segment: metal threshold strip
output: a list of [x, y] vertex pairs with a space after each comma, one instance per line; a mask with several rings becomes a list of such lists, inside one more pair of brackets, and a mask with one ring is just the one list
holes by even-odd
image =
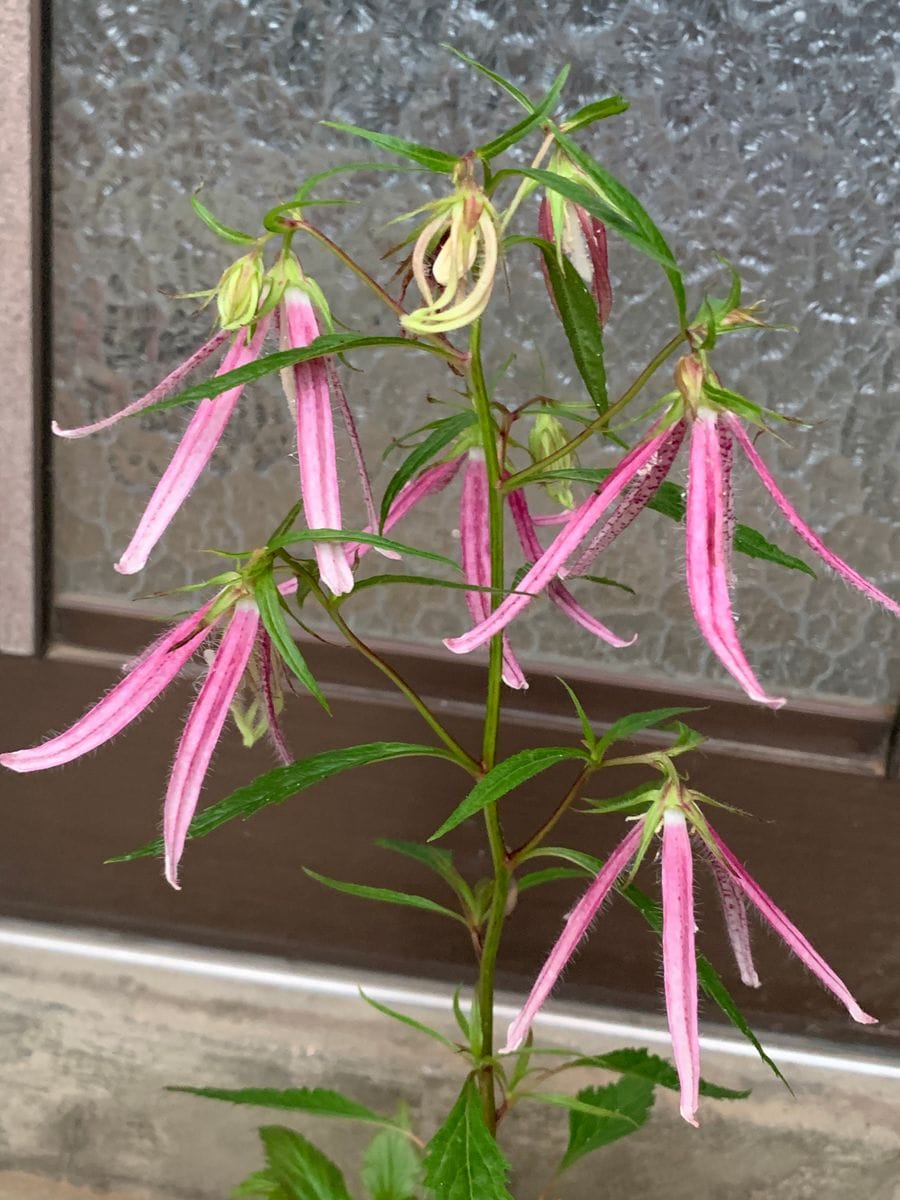
[[[0, 923], [0, 947], [79, 959], [88, 963], [147, 969], [313, 996], [356, 999], [361, 986], [370, 997], [389, 1005], [442, 1012], [452, 1019], [451, 999], [434, 985], [364, 972], [353, 973], [348, 970], [301, 969], [270, 958], [212, 950], [185, 949], [167, 942], [65, 930], [28, 922], [4, 921]], [[607, 1010], [604, 1016], [591, 1016], [586, 1006], [554, 1004], [537, 1019], [536, 1026], [560, 1034], [584, 1034], [625, 1039], [640, 1044], [667, 1044], [670, 1036], [662, 1026], [650, 1024]], [[779, 1063], [840, 1072], [848, 1076], [867, 1076], [900, 1081], [900, 1064], [883, 1058], [846, 1054], [837, 1049], [819, 1050], [806, 1049], [794, 1039], [771, 1038], [764, 1047]], [[701, 1036], [701, 1046], [707, 1051], [742, 1058], [756, 1058], [756, 1051], [742, 1039], [718, 1036]], [[509, 994], [497, 1005], [496, 1014], [503, 1020], [511, 1019], [517, 1009]]]

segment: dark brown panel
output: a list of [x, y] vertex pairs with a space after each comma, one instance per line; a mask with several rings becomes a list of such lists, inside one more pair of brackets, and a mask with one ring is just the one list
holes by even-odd
[[[466, 777], [447, 764], [413, 759], [346, 774], [244, 824], [235, 823], [188, 847], [182, 893], [174, 893], [163, 884], [158, 862], [101, 866], [104, 857], [144, 842], [156, 830], [169, 760], [191, 688], [182, 682], [140, 724], [87, 760], [47, 775], [0, 776], [6, 823], [0, 862], [0, 908], [6, 914], [105, 926], [316, 961], [383, 968], [459, 981], [471, 978], [470, 949], [463, 931], [430, 915], [372, 905], [322, 890], [301, 874], [301, 864], [344, 879], [411, 890], [444, 899], [426, 872], [372, 845], [378, 835], [425, 840], [466, 787]], [[747, 741], [750, 757], [727, 748], [747, 734], [728, 736], [727, 715], [715, 709], [697, 722], [721, 732], [717, 752], [696, 757], [693, 784], [754, 814], [750, 820], [723, 813], [717, 822], [733, 847], [851, 985], [864, 1006], [883, 1020], [873, 1031], [858, 1029], [769, 935], [758, 934], [759, 966], [766, 985], [756, 993], [742, 989], [728, 960], [714, 900], [704, 890], [700, 910], [702, 944], [758, 1025], [877, 1045], [900, 1045], [900, 910], [897, 879], [900, 832], [896, 818], [900, 785], [874, 775], [878, 734], [862, 721], [846, 725], [840, 758], [823, 755], [819, 768], [808, 765], [815, 745], [836, 737], [840, 718], [798, 712], [790, 719], [804, 737], [803, 766], [782, 761], [758, 757], [759, 745]], [[81, 661], [0, 659], [0, 703], [4, 746], [22, 746], [71, 720], [116, 677], [108, 666], [90, 665]], [[331, 721], [312, 702], [292, 701], [287, 727], [297, 755], [374, 738], [429, 741], [428, 733], [413, 714], [388, 703], [355, 657], [324, 651], [342, 682]], [[563, 995], [660, 1009], [659, 976], [655, 940], [620, 901], [597, 924], [589, 944], [570, 970]], [[578, 887], [559, 883], [524, 896], [504, 946], [502, 983], [524, 987], [551, 943]], [[506, 735], [507, 752], [549, 737], [577, 736], [549, 681], [538, 679]], [[463, 682], [475, 668], [409, 660], [427, 692], [448, 697], [448, 724], [467, 744], [476, 745], [479, 731]], [[509, 838], [514, 843], [551, 809], [568, 776], [565, 766], [520, 793], [504, 807]], [[217, 756], [203, 799], [209, 802], [272, 764], [265, 749], [247, 752], [229, 735]], [[622, 828], [616, 820], [571, 816], [553, 839], [603, 854]], [[468, 823], [453, 838], [460, 867], [473, 880], [487, 869], [477, 821]], [[869, 774], [848, 774], [855, 749]], [[645, 691], [632, 696], [630, 707], [649, 707]], [[656, 888], [652, 864], [643, 871], [648, 889]]]

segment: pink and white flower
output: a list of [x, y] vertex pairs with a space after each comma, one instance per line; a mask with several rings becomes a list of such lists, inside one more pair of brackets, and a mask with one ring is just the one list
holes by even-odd
[[[275, 706], [268, 690], [272, 676], [267, 637], [263, 643], [258, 609], [252, 598], [242, 598], [233, 605], [218, 644], [210, 659], [204, 682], [192, 706], [175, 755], [164, 803], [165, 878], [178, 889], [177, 869], [210, 760], [254, 652], [262, 655], [259, 674], [271, 734], [280, 754], [286, 753], [275, 715]], [[0, 754], [0, 764], [19, 773], [43, 770], [69, 763], [112, 739], [150, 707], [225, 619], [225, 610], [213, 600], [163, 634], [132, 665], [122, 680], [68, 730], [32, 748]]]
[[[865, 1024], [877, 1023], [875, 1018], [864, 1012], [840, 977], [752, 877], [688, 799], [686, 806], [663, 795], [635, 824], [613, 852], [571, 912], [528, 997], [509, 1027], [504, 1053], [512, 1053], [524, 1042], [536, 1017], [609, 894], [639, 854], [647, 830], [661, 826], [662, 949], [667, 1017], [680, 1089], [680, 1112], [694, 1126], [699, 1103], [700, 1059], [691, 833], [689, 823], [696, 824], [711, 841], [709, 853], [718, 882], [727, 881], [722, 894], [741, 905], [747, 900], [812, 973], [845, 1006], [853, 1020]], [[725, 916], [735, 950], [742, 979], [752, 986], [760, 985], [750, 955], [745, 913], [737, 918], [733, 909]]]

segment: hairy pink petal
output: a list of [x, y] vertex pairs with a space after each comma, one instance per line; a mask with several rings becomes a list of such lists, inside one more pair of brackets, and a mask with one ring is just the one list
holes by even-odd
[[190, 824], [196, 808], [204, 778], [214, 750], [253, 649], [259, 624], [259, 613], [253, 601], [242, 601], [237, 604], [187, 721], [176, 752], [165, 800], [163, 822], [166, 880], [178, 890], [177, 870]]
[[799, 515], [779, 487], [738, 419], [730, 414], [725, 414], [724, 419], [766, 488], [794, 530], [821, 558], [826, 564], [872, 600], [882, 605], [895, 615], [900, 615], [900, 605], [864, 578], [842, 559], [831, 551]]
[[288, 765], [295, 760], [287, 745], [278, 715], [273, 684], [274, 667], [274, 653], [270, 637], [265, 630], [260, 630], [258, 640], [258, 651], [260, 666], [260, 676], [262, 696], [266, 708], [269, 738], [279, 758], [284, 765]]
[[685, 422], [680, 421], [673, 428], [652, 462], [648, 464], [641, 478], [628, 489], [615, 510], [591, 541], [572, 567], [563, 569], [561, 577], [582, 575], [588, 571], [596, 557], [630, 526], [654, 497], [668, 474], [681, 446], [686, 430]]
[[212, 605], [211, 601], [194, 614], [165, 633], [147, 648], [121, 681], [68, 730], [35, 747], [0, 755], [0, 764], [19, 772], [30, 772], [62, 765], [90, 752], [111, 739], [147, 709], [179, 672], [210, 633], [215, 623], [204, 624], [204, 619]]
[[714, 855], [709, 854], [708, 859], [715, 882], [724, 918], [726, 930], [741, 980], [747, 987], [760, 988], [760, 982], [753, 959], [745, 899], [727, 870]]
[[73, 428], [62, 428], [56, 421], [52, 421], [52, 430], [55, 435], [70, 439], [82, 438], [115, 424], [119, 421], [143, 410], [174, 394], [189, 374], [219, 348], [230, 337], [230, 330], [219, 330], [218, 332], [171, 372], [167, 377], [142, 397], [132, 402], [116, 413], [93, 423]]
[[[618, 648], [627, 647], [635, 642], [637, 634], [630, 639], [622, 639], [584, 609], [575, 598], [559, 580], [552, 580], [547, 587], [548, 599], [568, 617], [602, 640]], [[526, 559], [534, 562], [543, 553], [526, 500], [524, 491], [520, 489], [509, 494], [508, 501], [519, 540]]]
[[[490, 587], [492, 577], [490, 542], [489, 483], [483, 451], [472, 450], [468, 453], [463, 480], [460, 505], [460, 538], [463, 573], [466, 581], [481, 587]], [[505, 636], [503, 642], [503, 681], [512, 688], [519, 690], [527, 688], [527, 681]], [[475, 591], [466, 593], [466, 600], [471, 618], [476, 623], [487, 618], [491, 610], [491, 596], [489, 592]]]
[[[302, 496], [306, 521], [310, 529], [342, 529], [342, 519], [333, 419], [327, 369], [321, 359], [296, 364], [281, 374], [296, 413], [297, 441]], [[303, 348], [320, 335], [313, 305], [307, 294], [299, 288], [288, 288], [285, 293], [281, 325], [282, 344], [286, 348]], [[322, 580], [335, 595], [348, 593], [353, 587], [353, 574], [343, 545], [332, 543], [314, 543], [314, 549]]]
[[[445, 462], [434, 464], [425, 469], [401, 488], [391, 504], [382, 529], [385, 534], [424, 499], [443, 490], [453, 480], [466, 456], [460, 455]], [[368, 544], [347, 543], [347, 552], [352, 555], [355, 562], [361, 559], [371, 548]], [[366, 527], [366, 532], [374, 533], [378, 531], [377, 522]]]
[[519, 1047], [525, 1039], [537, 1014], [548, 998], [563, 970], [573, 955], [607, 896], [638, 850], [643, 833], [643, 821], [638, 821], [609, 857], [601, 870], [568, 916], [562, 933], [553, 947], [524, 1005], [509, 1027], [505, 1046], [500, 1053], [510, 1053]]
[[723, 470], [722, 449], [717, 421], [713, 413], [702, 409], [692, 423], [691, 436], [686, 531], [687, 586], [692, 609], [700, 631], [720, 661], [752, 699], [775, 708], [783, 706], [785, 699], [770, 697], [762, 688], [747, 661], [739, 641], [730, 602], [728, 575], [730, 555], [726, 540], [726, 521], [731, 502], [725, 494], [726, 477]]
[[[121, 574], [133, 574], [143, 569], [151, 552], [186, 499], [212, 455], [244, 389], [244, 385], [239, 385], [211, 399], [202, 399], [193, 415], [168, 467], [156, 487], [130, 543], [114, 567]], [[249, 345], [245, 342], [245, 330], [240, 332], [224, 357], [216, 375], [222, 375], [258, 358], [269, 324], [269, 317], [260, 321]]]
[[462, 636], [445, 640], [445, 645], [455, 653], [466, 653], [482, 645], [501, 630], [529, 604], [531, 600], [545, 588], [575, 551], [605, 510], [618, 496], [638, 471], [652, 459], [668, 436], [667, 431], [635, 447], [625, 455], [596, 492], [574, 511], [569, 521], [524, 577], [515, 593], [507, 597], [487, 619]]
[[611, 312], [613, 296], [608, 267], [608, 253], [606, 228], [600, 220], [590, 215], [579, 205], [574, 206], [580, 224], [592, 266], [591, 288], [598, 307], [598, 312], [601, 325], [606, 325]]
[[675, 1064], [680, 1084], [680, 1111], [683, 1118], [692, 1125], [697, 1126], [696, 1114], [699, 1104], [700, 1060], [693, 890], [692, 851], [685, 816], [679, 809], [666, 809], [664, 816], [662, 843], [662, 885], [663, 925], [662, 942], [666, 1007]]
[[774, 930], [803, 963], [844, 1005], [853, 1019], [859, 1023], [872, 1024], [877, 1023], [877, 1019], [864, 1012], [856, 1001], [843, 981], [825, 961], [806, 938], [754, 880], [712, 827], [707, 823], [707, 827], [727, 869], [737, 885]]

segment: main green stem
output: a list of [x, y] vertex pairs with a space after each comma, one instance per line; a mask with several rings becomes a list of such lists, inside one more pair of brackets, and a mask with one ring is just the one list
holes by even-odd
[[[480, 1015], [482, 1055], [486, 1058], [493, 1056], [494, 1040], [493, 1018], [496, 963], [504, 924], [510, 875], [505, 844], [497, 804], [493, 803], [484, 809], [484, 818], [493, 866], [493, 892], [481, 955], [478, 991]], [[504, 585], [504, 500], [500, 489], [501, 477], [496, 434], [481, 356], [481, 321], [475, 321], [470, 330], [470, 390], [476, 412], [481, 443], [484, 451], [488, 481], [492, 604]], [[496, 760], [500, 722], [503, 655], [502, 635], [497, 634], [490, 642], [487, 692], [482, 751], [482, 764], [485, 771], [491, 770]], [[493, 1066], [484, 1064], [478, 1073], [485, 1124], [492, 1134], [496, 1131], [497, 1116]]]

